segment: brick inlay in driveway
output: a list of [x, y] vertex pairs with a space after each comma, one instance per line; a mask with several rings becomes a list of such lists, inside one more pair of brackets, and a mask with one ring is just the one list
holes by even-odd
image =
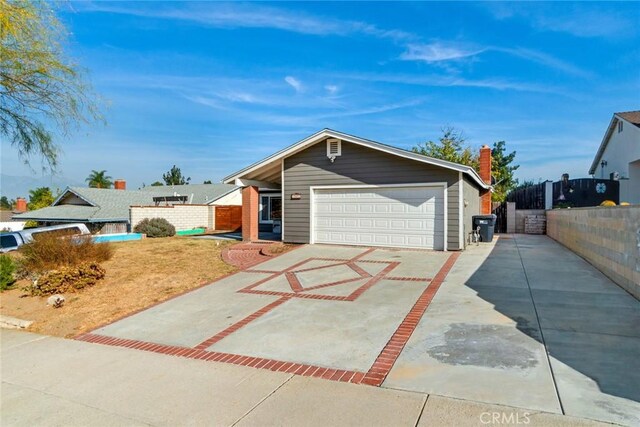
[[[101, 344], [131, 348], [193, 359], [222, 362], [339, 381], [379, 386], [389, 372], [459, 254], [450, 254], [433, 279], [426, 277], [404, 277], [391, 275], [401, 261], [365, 259], [377, 249], [369, 249], [347, 259], [320, 257], [311, 257], [295, 262], [284, 269], [270, 270], [267, 262], [260, 265], [249, 263], [252, 267], [245, 267], [245, 273], [261, 274], [261, 278], [247, 286], [236, 288], [235, 293], [279, 297], [218, 332], [214, 332], [210, 337], [191, 347], [155, 343], [137, 339], [119, 338], [90, 333], [82, 335], [76, 339]], [[237, 350], [212, 351], [212, 346], [276, 309], [286, 302], [298, 299], [312, 299], [348, 303], [356, 301], [381, 280], [395, 281], [399, 287], [404, 282], [424, 282], [428, 284], [402, 322], [396, 329], [367, 372], [279, 360], [242, 354], [233, 354]], [[274, 283], [282, 289], [277, 290], [260, 288]], [[351, 286], [340, 293], [341, 286]], [[251, 248], [240, 252], [256, 252]], [[324, 293], [315, 293], [321, 289]], [[344, 309], [349, 310], [350, 303]], [[377, 327], [373, 324], [366, 327]], [[309, 285], [304, 286], [303, 281]]]

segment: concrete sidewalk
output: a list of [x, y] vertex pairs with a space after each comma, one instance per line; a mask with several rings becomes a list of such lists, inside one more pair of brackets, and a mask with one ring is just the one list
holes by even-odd
[[595, 426], [604, 424], [547, 413], [483, 404], [431, 395], [314, 379], [234, 365], [180, 358], [165, 355], [62, 339], [9, 330], [0, 330], [1, 379], [0, 422], [1, 426], [80, 425], [84, 426], [147, 425], [202, 425], [225, 426], [237, 425], [336, 426], [467, 426], [494, 424], [508, 425], [525, 424], [532, 426]]

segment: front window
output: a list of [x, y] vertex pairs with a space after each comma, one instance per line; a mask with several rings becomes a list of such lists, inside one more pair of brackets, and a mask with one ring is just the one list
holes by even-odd
[[260, 198], [260, 222], [265, 223], [271, 223], [275, 220], [281, 219], [282, 203], [282, 199], [280, 195], [262, 195]]

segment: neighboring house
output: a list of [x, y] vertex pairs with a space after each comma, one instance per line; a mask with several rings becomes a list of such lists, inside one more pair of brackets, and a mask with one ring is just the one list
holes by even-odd
[[[0, 231], [19, 231], [23, 229], [26, 221], [14, 221], [13, 218], [14, 215], [24, 212], [24, 210], [21, 211], [17, 210], [4, 210], [3, 208], [0, 212]], [[25, 204], [25, 211], [26, 209], [26, 202]]]
[[[118, 179], [116, 189], [105, 189], [78, 187], [67, 187], [50, 207], [15, 215], [14, 219], [37, 221], [41, 225], [50, 225], [71, 222], [81, 222], [87, 224], [92, 231], [111, 232], [128, 232], [138, 221], [131, 221], [131, 207], [152, 208], [169, 205], [181, 205], [187, 209], [174, 209], [171, 213], [178, 212], [184, 216], [196, 217], [192, 219], [199, 225], [206, 225], [209, 211], [198, 208], [202, 206], [213, 206], [221, 202], [239, 205], [241, 200], [240, 190], [237, 186], [222, 184], [206, 184], [196, 185], [147, 187], [141, 190], [129, 191], [123, 181]], [[203, 210], [205, 217], [199, 217]], [[171, 218], [176, 222], [181, 218]]]
[[472, 228], [471, 215], [491, 212], [490, 185], [491, 153], [487, 146], [481, 150], [481, 175], [470, 167], [436, 159], [329, 129], [325, 129], [225, 178], [222, 182], [243, 187], [243, 239], [256, 241], [259, 221], [258, 208], [265, 203], [266, 191], [276, 191], [281, 197], [282, 241], [296, 243], [314, 243], [421, 248], [443, 250], [459, 250], [464, 248]]
[[588, 173], [596, 178], [613, 179], [620, 179], [620, 202], [628, 202], [634, 204], [640, 204], [640, 111], [632, 111], [615, 113], [612, 118]]

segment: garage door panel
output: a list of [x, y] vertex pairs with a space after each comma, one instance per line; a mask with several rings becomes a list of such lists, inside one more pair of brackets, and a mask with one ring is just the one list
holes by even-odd
[[444, 249], [444, 191], [441, 187], [427, 186], [421, 187], [397, 187], [366, 189], [337, 189], [325, 190], [319, 189], [314, 192], [314, 241], [318, 243], [326, 243], [431, 248]]

